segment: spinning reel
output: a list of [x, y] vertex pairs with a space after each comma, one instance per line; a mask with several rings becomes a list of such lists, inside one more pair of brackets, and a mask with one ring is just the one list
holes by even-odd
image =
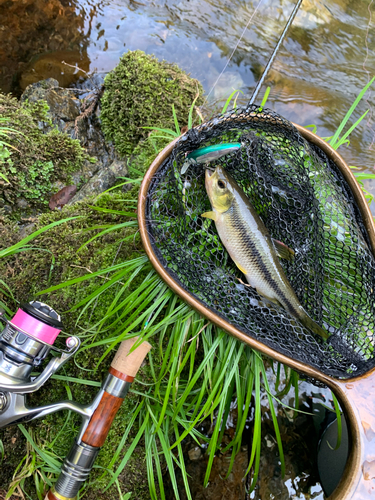
[[[6, 325], [0, 335], [0, 427], [32, 420], [63, 409], [69, 409], [85, 415], [81, 406], [69, 401], [55, 403], [37, 408], [27, 408], [26, 403], [26, 395], [36, 391], [65, 363], [74, 355], [80, 345], [80, 340], [76, 337], [69, 337], [66, 341], [66, 350], [61, 350], [53, 345], [62, 328], [61, 317], [50, 307], [38, 300], [22, 305], [10, 321], [5, 318], [3, 311], [0, 317]], [[33, 370], [41, 364], [51, 351], [61, 355], [51, 359], [41, 374], [35, 378], [31, 375]]]

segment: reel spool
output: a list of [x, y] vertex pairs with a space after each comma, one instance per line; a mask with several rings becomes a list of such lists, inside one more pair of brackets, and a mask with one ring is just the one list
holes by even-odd
[[[34, 301], [21, 305], [14, 317], [8, 322], [0, 335], [0, 388], [2, 378], [9, 383], [14, 383], [15, 386], [22, 382], [30, 381], [30, 376], [33, 369], [41, 364], [52, 349], [57, 350], [53, 345], [63, 327], [60, 316], [50, 306], [38, 301]], [[75, 338], [71, 337], [67, 339], [66, 344], [69, 350], [77, 346], [77, 342]]]
[[52, 308], [41, 302], [35, 301], [28, 304], [23, 304], [18, 310], [15, 316], [8, 322], [0, 336], [0, 374], [19, 380], [26, 380], [30, 378], [30, 374], [34, 367], [39, 366], [51, 350], [52, 346], [56, 339], [62, 328], [61, 318]]

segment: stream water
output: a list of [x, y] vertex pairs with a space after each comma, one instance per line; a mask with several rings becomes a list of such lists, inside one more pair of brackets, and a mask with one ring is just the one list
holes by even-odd
[[[115, 67], [120, 57], [125, 51], [139, 49], [178, 65], [202, 82], [211, 104], [224, 102], [234, 89], [242, 91], [237, 102], [243, 105], [247, 102], [294, 5], [290, 0], [93, 0], [25, 0], [21, 1], [0, 0], [0, 90], [19, 94], [28, 83], [51, 76], [63, 78], [62, 84], [74, 83], [77, 77], [62, 61], [103, 75]], [[375, 2], [371, 0], [304, 0], [266, 82], [272, 87], [268, 105], [286, 118], [302, 125], [316, 124], [319, 136], [331, 136], [361, 90], [375, 73]], [[370, 173], [375, 173], [375, 119], [373, 106], [375, 83], [357, 109], [351, 123], [369, 108], [369, 113], [352, 135], [350, 145], [341, 147], [340, 152], [348, 163]], [[305, 495], [301, 489], [295, 488], [297, 472], [284, 482], [291, 498], [322, 498], [321, 488], [312, 486]], [[365, 181], [365, 187], [375, 195], [375, 180]], [[238, 46], [222, 75], [222, 71], [237, 42]], [[311, 471], [305, 476], [299, 472], [302, 481], [309, 482]], [[289, 423], [285, 428], [285, 435], [291, 437]], [[297, 445], [290, 445], [293, 453], [298, 455]], [[195, 498], [207, 498], [202, 492]], [[259, 97], [260, 102], [265, 90], [265, 85]], [[268, 477], [265, 468], [262, 477]]]
[[[210, 93], [209, 101], [225, 101], [234, 88], [242, 91], [238, 102], [246, 103], [293, 8], [291, 0], [102, 0], [51, 0], [47, 3], [40, 0], [26, 0], [19, 2], [0, 0], [0, 88], [5, 92], [18, 90], [34, 79], [67, 71], [67, 67], [60, 64], [62, 60], [91, 71], [107, 72], [115, 66], [124, 51], [139, 49], [171, 62], [175, 62], [202, 82], [206, 91]], [[272, 88], [267, 105], [287, 118], [302, 125], [315, 124], [319, 135], [328, 136], [334, 132], [355, 98], [375, 72], [374, 48], [375, 40], [375, 3], [371, 0], [304, 0], [285, 41], [276, 59], [267, 82]], [[374, 85], [355, 113], [357, 119], [366, 109], [370, 110], [364, 121], [352, 135], [350, 146], [341, 146], [341, 153], [350, 165], [358, 166], [362, 170], [373, 172], [375, 164], [375, 131], [373, 107]], [[217, 80], [237, 43], [238, 47], [221, 78]], [[366, 186], [375, 194], [375, 181], [366, 181]], [[69, 83], [74, 76], [67, 74], [64, 83]]]

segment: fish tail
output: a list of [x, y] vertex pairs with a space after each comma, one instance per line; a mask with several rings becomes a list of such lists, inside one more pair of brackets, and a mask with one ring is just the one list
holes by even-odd
[[304, 311], [304, 314], [299, 318], [301, 322], [303, 325], [314, 333], [320, 336], [326, 341], [329, 337], [328, 333], [314, 321], [312, 320], [308, 314]]

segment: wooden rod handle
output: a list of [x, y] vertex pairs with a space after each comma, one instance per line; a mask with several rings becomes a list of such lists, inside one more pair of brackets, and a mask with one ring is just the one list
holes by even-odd
[[[93, 414], [82, 438], [84, 443], [94, 447], [101, 447], [104, 443], [114, 419], [122, 403], [123, 399], [107, 392], [104, 392], [98, 406]], [[131, 382], [137, 373], [145, 357], [151, 348], [150, 344], [146, 342], [141, 343], [134, 351], [128, 353], [138, 339], [138, 336], [122, 342], [111, 364], [110, 374], [125, 382]]]
[[50, 490], [45, 497], [45, 500], [58, 500], [58, 499], [54, 494], [52, 490]]
[[123, 399], [104, 392], [102, 397], [88, 425], [82, 438], [82, 442], [94, 447], [99, 447], [103, 446], [113, 421], [123, 401]]

